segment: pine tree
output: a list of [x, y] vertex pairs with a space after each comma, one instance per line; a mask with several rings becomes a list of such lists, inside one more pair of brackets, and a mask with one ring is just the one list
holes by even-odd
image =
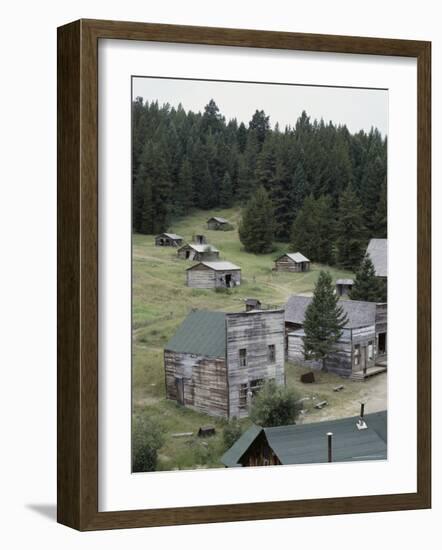
[[224, 208], [228, 208], [232, 206], [233, 200], [233, 196], [232, 181], [230, 175], [228, 171], [226, 171], [221, 185], [220, 192], [219, 202], [220, 206]]
[[329, 272], [321, 271], [316, 283], [312, 300], [306, 309], [303, 329], [305, 333], [303, 339], [304, 353], [305, 359], [321, 360], [324, 369], [325, 360], [335, 348], [337, 342], [342, 335], [342, 331], [348, 320], [347, 316], [338, 302], [338, 298], [334, 291], [334, 287], [332, 278]]
[[305, 255], [312, 261], [327, 264], [333, 264], [333, 247], [335, 227], [334, 217], [330, 198], [323, 196], [316, 199], [311, 195], [306, 198], [293, 223], [291, 234], [291, 243], [294, 251], [298, 251]]
[[376, 277], [373, 264], [369, 256], [366, 254], [357, 272], [353, 287], [349, 295], [352, 300], [356, 300], [372, 302], [382, 302], [386, 301], [386, 286], [382, 280]]
[[266, 138], [267, 134], [270, 130], [269, 116], [266, 116], [264, 110], [256, 110], [249, 124], [249, 131], [256, 134], [258, 140], [261, 145], [263, 144]]
[[242, 217], [239, 228], [239, 237], [246, 251], [254, 253], [267, 253], [272, 251], [273, 245], [275, 223], [274, 218], [273, 206], [264, 188], [260, 186], [242, 211]]
[[185, 158], [179, 171], [178, 182], [175, 193], [176, 207], [175, 211], [177, 215], [184, 215], [193, 207], [194, 201], [194, 196], [192, 173], [192, 169], [189, 160]]
[[363, 223], [363, 208], [356, 194], [353, 190], [350, 185], [340, 197], [336, 230], [337, 262], [343, 269], [356, 270], [359, 266], [364, 255], [364, 251], [366, 243], [366, 234]]
[[379, 238], [387, 238], [387, 182], [385, 178], [381, 188], [379, 200], [373, 218], [373, 233], [374, 237]]

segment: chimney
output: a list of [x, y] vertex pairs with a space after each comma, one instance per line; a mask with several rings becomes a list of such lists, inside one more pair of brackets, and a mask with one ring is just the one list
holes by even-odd
[[332, 442], [333, 434], [332, 432], [328, 432], [327, 434], [328, 444], [328, 462], [331, 463], [332, 461]]
[[360, 413], [360, 417], [356, 425], [356, 426], [358, 430], [362, 430], [367, 429], [368, 426], [364, 420], [364, 416], [365, 404], [364, 402], [361, 402]]

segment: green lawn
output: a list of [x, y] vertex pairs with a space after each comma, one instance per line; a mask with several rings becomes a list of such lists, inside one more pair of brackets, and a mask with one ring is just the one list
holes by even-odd
[[[193, 263], [176, 258], [176, 249], [167, 247], [155, 247], [153, 235], [133, 235], [133, 395], [134, 413], [148, 415], [158, 420], [166, 430], [165, 443], [159, 454], [159, 469], [173, 469], [220, 466], [219, 457], [224, 451], [221, 434], [224, 422], [181, 407], [165, 399], [164, 373], [162, 360], [163, 348], [178, 326], [192, 308], [202, 308], [227, 311], [240, 311], [244, 309], [243, 298], [252, 297], [260, 299], [263, 303], [277, 306], [283, 305], [291, 294], [312, 292], [320, 270], [325, 267], [314, 263], [309, 273], [280, 273], [272, 272], [274, 258], [291, 248], [286, 243], [276, 243], [274, 253], [263, 255], [248, 254], [244, 251], [238, 237], [239, 209], [211, 211], [197, 211], [171, 226], [169, 230], [182, 236], [190, 243], [194, 234], [204, 234], [220, 251], [220, 259], [232, 261], [242, 268], [242, 285], [226, 293], [218, 293], [211, 290], [199, 290], [186, 287], [185, 269]], [[232, 231], [212, 231], [207, 229], [206, 220], [213, 215], [225, 217], [235, 225], [236, 229]], [[343, 381], [331, 375], [323, 385], [308, 390], [323, 395], [330, 395], [331, 387]], [[213, 424], [217, 429], [217, 436], [203, 440], [195, 437], [199, 426]], [[287, 384], [299, 386], [298, 367], [287, 365]], [[333, 278], [353, 276], [348, 272], [327, 267]], [[194, 432], [194, 436], [173, 438], [171, 433]], [[247, 420], [243, 420], [244, 428], [251, 423]], [[342, 394], [332, 396], [342, 401]], [[300, 393], [306, 394], [303, 386]]]

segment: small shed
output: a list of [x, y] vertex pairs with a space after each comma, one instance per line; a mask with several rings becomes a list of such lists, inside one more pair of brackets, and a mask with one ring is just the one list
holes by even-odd
[[183, 245], [184, 239], [179, 235], [171, 233], [163, 233], [155, 236], [155, 246], [167, 246], [178, 247]]
[[201, 234], [195, 234], [197, 235], [193, 235], [193, 242], [197, 244], [207, 244], [207, 239], [205, 235]]
[[211, 261], [219, 259], [219, 250], [212, 245], [208, 244], [199, 244], [191, 243], [183, 246], [177, 250], [177, 256], [182, 259], [186, 259], [196, 261], [205, 261], [203, 260]]
[[277, 271], [302, 272], [306, 272], [310, 270], [310, 260], [301, 253], [298, 252], [294, 253], [287, 253], [282, 255], [275, 260], [275, 266], [274, 270]]
[[348, 296], [354, 284], [354, 280], [352, 279], [345, 279], [341, 278], [336, 280], [336, 294], [341, 297], [342, 296]]
[[221, 230], [225, 229], [230, 226], [230, 225], [227, 219], [220, 217], [212, 217], [208, 219], [207, 224], [208, 229], [215, 230]]
[[261, 301], [257, 299], [251, 298], [247, 298], [246, 300], [245, 298], [245, 303], [246, 311], [258, 310], [261, 309], [262, 305]]
[[187, 286], [195, 288], [207, 289], [224, 288], [233, 288], [240, 285], [241, 279], [241, 268], [233, 263], [226, 261], [202, 261], [186, 270], [187, 276]]

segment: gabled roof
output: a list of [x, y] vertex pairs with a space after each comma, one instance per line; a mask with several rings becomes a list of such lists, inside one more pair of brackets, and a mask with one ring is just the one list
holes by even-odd
[[374, 267], [376, 275], [380, 277], [388, 277], [388, 239], [379, 239], [375, 238], [370, 240], [366, 253], [369, 255]]
[[352, 285], [354, 284], [354, 280], [353, 279], [349, 279], [339, 278], [336, 280], [336, 284], [339, 285]]
[[163, 235], [173, 240], [181, 240], [184, 238], [179, 235], [171, 233], [162, 233], [158, 235], [157, 234], [157, 238], [162, 236]]
[[208, 222], [214, 220], [218, 222], [219, 223], [228, 223], [228, 220], [222, 217], [218, 217], [214, 216], [210, 218], [209, 217]]
[[311, 261], [302, 254], [298, 252], [294, 252], [296, 253], [287, 253], [283, 254], [279, 257], [278, 257], [276, 261], [286, 256], [293, 260], [296, 263], [306, 262], [310, 262]]
[[226, 315], [224, 312], [201, 310], [196, 310], [190, 312], [178, 328], [174, 335], [165, 346], [164, 350], [201, 355], [212, 357], [225, 357], [226, 349]]
[[256, 305], [261, 304], [261, 301], [259, 299], [251, 298], [246, 298], [245, 301], [246, 304], [249, 305]]
[[235, 443], [223, 456], [221, 460], [225, 465], [231, 467], [240, 466], [240, 460], [258, 435], [264, 432], [267, 442], [282, 464], [303, 464], [328, 462], [327, 432], [333, 432], [333, 441], [332, 445], [334, 462], [377, 460], [385, 460], [387, 456], [387, 411], [382, 411], [377, 413], [367, 414], [364, 418], [368, 428], [364, 430], [358, 430], [356, 426], [359, 416], [347, 418], [297, 425], [293, 425], [265, 428], [254, 425], [241, 436]]
[[194, 250], [199, 253], [208, 252], [220, 252], [217, 248], [212, 245], [208, 244], [202, 244], [191, 243], [184, 245], [181, 249], [189, 247], [190, 247]]
[[201, 265], [203, 265], [213, 270], [218, 271], [237, 271], [242, 269], [238, 266], [228, 261], [202, 261], [186, 269], [189, 270], [194, 269]]
[[[348, 321], [344, 328], [352, 328], [373, 325], [375, 324], [376, 310], [376, 303], [372, 302], [367, 302], [352, 300], [339, 300], [339, 304], [348, 315]], [[312, 299], [312, 297], [293, 295], [289, 299], [285, 307], [285, 321], [290, 323], [303, 324], [306, 310]]]

